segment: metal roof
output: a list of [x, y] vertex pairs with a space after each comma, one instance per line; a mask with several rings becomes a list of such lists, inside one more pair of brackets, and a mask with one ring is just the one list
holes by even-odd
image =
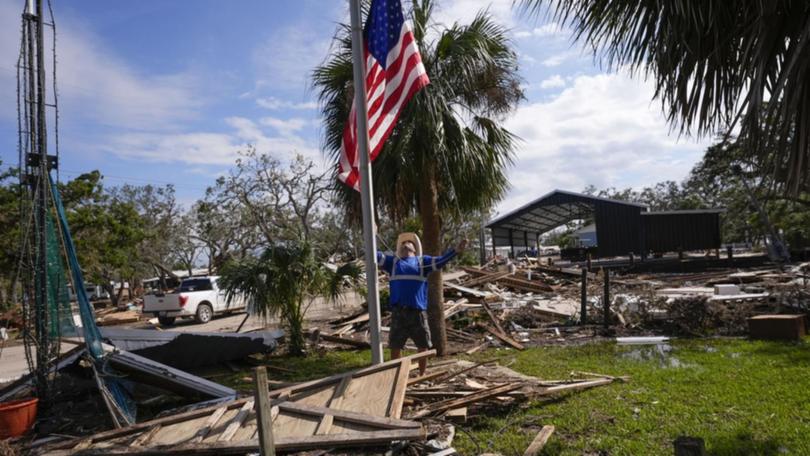
[[549, 231], [572, 220], [583, 219], [593, 213], [595, 206], [600, 205], [618, 205], [628, 207], [638, 208], [643, 212], [647, 207], [641, 204], [576, 193], [557, 189], [529, 203], [490, 221], [486, 226], [490, 228], [498, 228], [528, 231], [539, 234]]
[[703, 214], [722, 213], [727, 210], [720, 208], [713, 208], [711, 209], [701, 209], [681, 210], [659, 211], [642, 213], [641, 215], [672, 215], [695, 214]]

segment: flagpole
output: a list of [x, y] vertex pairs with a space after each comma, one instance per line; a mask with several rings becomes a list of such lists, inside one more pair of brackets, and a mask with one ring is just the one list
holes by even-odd
[[383, 362], [383, 356], [380, 335], [380, 312], [377, 273], [376, 245], [373, 198], [371, 169], [368, 151], [368, 134], [364, 58], [361, 17], [361, 0], [349, 0], [351, 23], [355, 106], [357, 125], [358, 152], [360, 156], [360, 187], [362, 210], [365, 253], [365, 264], [368, 294], [367, 299], [369, 315], [369, 326], [372, 357], [372, 364], [378, 364]]

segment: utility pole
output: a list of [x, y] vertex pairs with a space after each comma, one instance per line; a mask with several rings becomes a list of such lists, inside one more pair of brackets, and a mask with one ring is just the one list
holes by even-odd
[[364, 258], [367, 283], [367, 299], [369, 315], [369, 327], [372, 357], [372, 364], [378, 364], [383, 362], [383, 357], [380, 333], [380, 314], [377, 272], [376, 245], [376, 227], [374, 217], [373, 193], [371, 181], [372, 177], [368, 148], [369, 139], [365, 78], [365, 63], [363, 47], [363, 32], [361, 20], [361, 0], [349, 0], [351, 21], [355, 113], [357, 117], [357, 126], [358, 152], [360, 156], [360, 185], [365, 253]]

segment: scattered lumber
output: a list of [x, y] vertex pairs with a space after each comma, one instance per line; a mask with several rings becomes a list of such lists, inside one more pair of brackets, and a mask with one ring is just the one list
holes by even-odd
[[537, 293], [554, 292], [554, 288], [544, 283], [537, 281], [531, 281], [514, 277], [504, 277], [497, 280], [497, 284], [518, 290]]
[[520, 382], [508, 383], [469, 394], [461, 398], [451, 399], [430, 404], [415, 413], [412, 417], [417, 418], [437, 414], [448, 410], [457, 408], [485, 400], [489, 398], [498, 396], [524, 387], [526, 383]]

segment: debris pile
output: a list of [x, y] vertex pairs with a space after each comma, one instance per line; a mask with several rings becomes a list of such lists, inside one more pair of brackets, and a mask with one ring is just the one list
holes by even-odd
[[[435, 363], [424, 376], [411, 375], [421, 358], [433, 355], [434, 350], [365, 368], [269, 391], [267, 409], [263, 411], [257, 396], [250, 396], [206, 407], [200, 407], [122, 428], [67, 440], [34, 442], [31, 449], [34, 454], [68, 455], [73, 454], [244, 454], [260, 451], [259, 430], [264, 416], [268, 416], [267, 425], [271, 427], [275, 449], [283, 452], [321, 450], [318, 454], [363, 454], [364, 448], [375, 454], [397, 442], [398, 446], [412, 445], [419, 454], [456, 454], [451, 445], [454, 432], [452, 426], [435, 426], [435, 418], [442, 417], [444, 421], [461, 423], [492, 408], [599, 386], [626, 379], [587, 373], [573, 373], [570, 379], [548, 381], [520, 374], [493, 361], [476, 363], [454, 360]], [[529, 449], [541, 447], [553, 430], [544, 429]]]

